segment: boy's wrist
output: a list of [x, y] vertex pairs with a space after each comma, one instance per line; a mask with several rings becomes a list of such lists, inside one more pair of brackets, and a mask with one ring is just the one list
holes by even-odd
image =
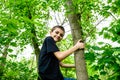
[[84, 48], [80, 48], [77, 50], [84, 50]]

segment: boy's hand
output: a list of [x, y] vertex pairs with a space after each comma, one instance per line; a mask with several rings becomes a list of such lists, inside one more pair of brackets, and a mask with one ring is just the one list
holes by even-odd
[[76, 44], [77, 48], [80, 49], [84, 49], [85, 45], [84, 46], [84, 41], [80, 39], [80, 41], [79, 39], [77, 43]]

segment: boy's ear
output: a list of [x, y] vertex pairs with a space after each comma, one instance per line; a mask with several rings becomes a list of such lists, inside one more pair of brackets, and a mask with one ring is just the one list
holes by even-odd
[[48, 33], [51, 34], [53, 32], [51, 31]]
[[49, 33], [51, 34], [51, 30]]

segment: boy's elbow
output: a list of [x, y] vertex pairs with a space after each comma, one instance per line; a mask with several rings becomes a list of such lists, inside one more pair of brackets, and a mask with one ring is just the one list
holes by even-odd
[[59, 52], [55, 52], [54, 54], [59, 61], [62, 61], [64, 59], [61, 53]]
[[60, 56], [56, 58], [60, 61], [61, 61], [64, 59]]

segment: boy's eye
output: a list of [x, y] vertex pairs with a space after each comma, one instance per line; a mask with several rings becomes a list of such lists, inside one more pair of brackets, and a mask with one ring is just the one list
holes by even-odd
[[57, 31], [54, 33], [58, 34], [60, 32]]
[[[57, 31], [54, 33], [58, 34], [61, 32]], [[61, 37], [63, 37], [63, 34], [60, 34]]]
[[63, 34], [60, 34], [61, 37], [63, 37]]

